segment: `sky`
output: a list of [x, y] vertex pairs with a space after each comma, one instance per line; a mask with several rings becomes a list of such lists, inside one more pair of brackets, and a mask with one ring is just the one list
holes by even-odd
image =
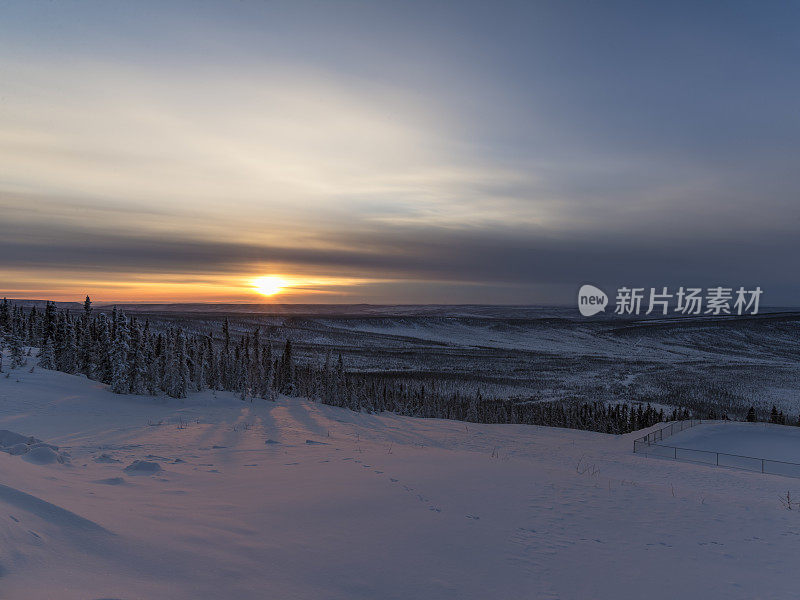
[[800, 77], [800, 4], [773, 2], [113, 2], [0, 2], [0, 295], [80, 301], [87, 292], [100, 301], [569, 304], [583, 282], [613, 289], [620, 286], [762, 287], [764, 304], [800, 305], [797, 257], [800, 252]]

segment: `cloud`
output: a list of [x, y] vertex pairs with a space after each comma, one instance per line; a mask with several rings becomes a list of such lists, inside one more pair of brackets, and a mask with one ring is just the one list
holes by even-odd
[[730, 31], [748, 33], [750, 20], [725, 17], [725, 31], [717, 32], [719, 15], [697, 9], [696, 24], [687, 31], [684, 11], [667, 7], [632, 13], [633, 23], [608, 10], [588, 8], [579, 15], [520, 6], [500, 10], [465, 5], [457, 14], [443, 6], [427, 8], [426, 19], [399, 7], [369, 7], [324, 9], [313, 17], [293, 8], [251, 5], [232, 11], [206, 6], [188, 23], [180, 11], [160, 7], [158, 24], [141, 11], [96, 5], [67, 19], [59, 6], [48, 21], [19, 9], [2, 25], [0, 120], [0, 273], [16, 289], [32, 289], [48, 280], [70, 285], [157, 282], [195, 287], [202, 298], [215, 298], [214, 286], [232, 295], [242, 279], [269, 271], [314, 281], [304, 289], [386, 298], [401, 293], [421, 301], [466, 298], [536, 301], [536, 292], [568, 300], [579, 283], [740, 283], [768, 281], [787, 298], [797, 289], [791, 259], [798, 251], [800, 173], [795, 164], [797, 83], [784, 75], [794, 67], [781, 36], [758, 37], [758, 44], [732, 44]]
[[13, 64], [0, 64], [9, 82], [0, 119], [0, 157], [8, 173], [3, 182], [4, 191], [83, 199], [94, 204], [129, 206], [151, 211], [168, 204], [173, 212], [198, 212], [209, 218], [221, 218], [227, 224], [253, 219], [295, 223], [311, 210], [332, 216], [354, 214], [385, 219], [387, 214], [406, 219], [447, 218], [451, 223], [476, 222], [487, 191], [520, 184], [534, 177], [501, 164], [485, 163], [460, 146], [451, 120], [431, 96], [424, 99], [413, 92], [341, 77], [333, 81], [314, 71], [265, 69], [255, 79], [234, 71], [198, 68], [180, 74], [88, 62], [59, 65]]
[[21, 231], [12, 223], [0, 223], [0, 252], [5, 270], [47, 270], [98, 276], [112, 274], [118, 278], [129, 277], [141, 281], [191, 280], [192, 274], [202, 279], [248, 278], [264, 272], [293, 274], [304, 279], [323, 277], [332, 284], [336, 279], [387, 282], [407, 281], [492, 286], [575, 285], [587, 281], [635, 285], [734, 285], [767, 282], [778, 285], [792, 266], [799, 245], [793, 233], [755, 241], [727, 235], [714, 240], [686, 235], [665, 240], [664, 236], [651, 238], [646, 231], [620, 238], [602, 233], [563, 236], [544, 231], [533, 235], [528, 228], [466, 230], [416, 226], [396, 227], [380, 226], [371, 230], [345, 231], [325, 239], [325, 247], [304, 247], [256, 244], [173, 236], [110, 233], [46, 223], [30, 224]]

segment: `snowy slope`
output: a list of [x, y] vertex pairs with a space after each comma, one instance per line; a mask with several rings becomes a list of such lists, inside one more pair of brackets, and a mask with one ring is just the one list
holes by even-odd
[[[293, 399], [250, 404], [222, 394], [202, 393], [181, 401], [112, 395], [100, 384], [60, 373], [17, 369], [9, 378], [0, 375], [0, 428], [44, 440], [70, 455], [69, 463], [40, 465], [0, 451], [0, 599], [170, 598], [327, 598], [331, 599], [560, 598], [564, 599], [785, 598], [796, 596], [796, 553], [800, 539], [800, 510], [785, 511], [778, 498], [789, 490], [800, 499], [800, 480], [645, 458], [631, 454], [632, 437], [524, 426], [497, 426], [361, 414]], [[157, 473], [125, 470], [137, 460], [158, 465]]]

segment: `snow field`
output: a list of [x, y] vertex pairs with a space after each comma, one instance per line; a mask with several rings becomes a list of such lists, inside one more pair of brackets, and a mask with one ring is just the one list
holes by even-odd
[[200, 393], [184, 401], [113, 395], [101, 385], [83, 378], [35, 369], [0, 378], [0, 429], [42, 440], [69, 454], [70, 461], [37, 465], [0, 451], [0, 598], [13, 600], [111, 598], [319, 598], [344, 599], [557, 598], [561, 599], [788, 598], [796, 594], [795, 555], [800, 533], [800, 510], [787, 511], [779, 499], [788, 492], [800, 499], [800, 481], [685, 463], [647, 459], [631, 453], [633, 437], [515, 425], [496, 426], [358, 413], [295, 399], [246, 403], [226, 394]]

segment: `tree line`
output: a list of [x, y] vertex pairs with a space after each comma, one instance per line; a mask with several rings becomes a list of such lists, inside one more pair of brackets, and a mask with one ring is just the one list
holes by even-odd
[[620, 434], [651, 426], [667, 419], [676, 420], [694, 416], [687, 408], [676, 408], [669, 414], [648, 404], [591, 402], [577, 400], [549, 401], [483, 397], [482, 392], [447, 391], [435, 381], [415, 384], [346, 370], [340, 353], [335, 360], [330, 354], [297, 364], [290, 339], [276, 352], [270, 340], [263, 340], [259, 328], [233, 335], [227, 318], [218, 331], [190, 334], [178, 326], [157, 326], [115, 308], [108, 314], [94, 309], [88, 295], [82, 311], [71, 312], [48, 301], [43, 309], [19, 307], [4, 299], [0, 307], [0, 335], [9, 350], [11, 369], [21, 367], [26, 363], [26, 347], [39, 347], [39, 367], [80, 375], [109, 385], [111, 391], [118, 394], [145, 394], [184, 398], [191, 392], [211, 389], [236, 393], [243, 400], [275, 400], [278, 395], [303, 397], [329, 405], [367, 412], [388, 411], [407, 416], [450, 419], [483, 423], [512, 423], [563, 427]]

